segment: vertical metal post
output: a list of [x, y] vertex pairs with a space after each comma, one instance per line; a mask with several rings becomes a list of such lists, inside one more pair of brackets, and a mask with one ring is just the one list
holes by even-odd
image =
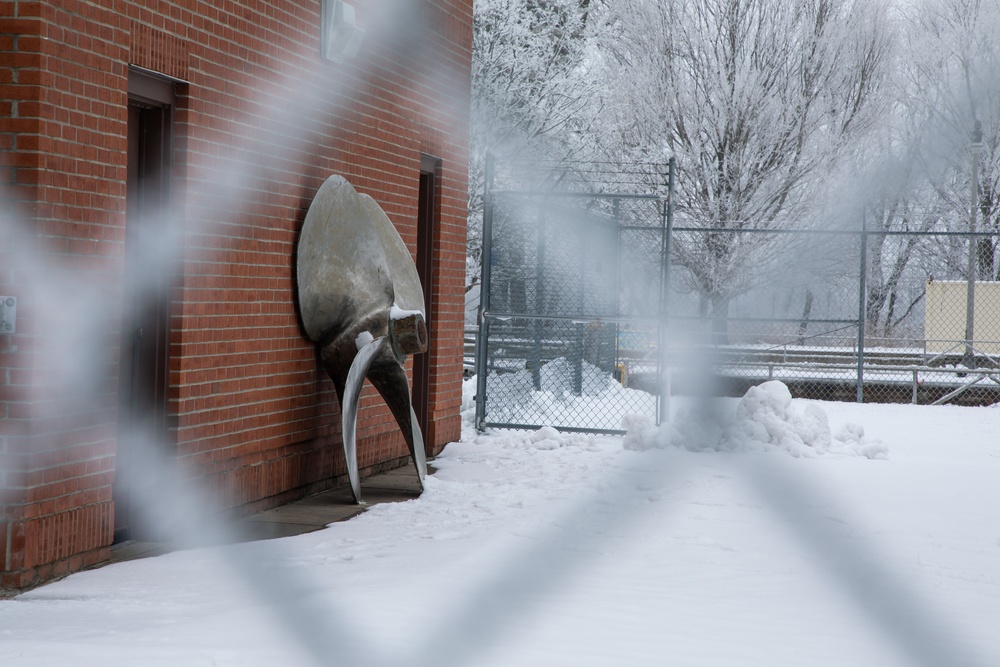
[[482, 432], [486, 409], [486, 391], [488, 370], [486, 361], [489, 337], [489, 320], [490, 294], [492, 254], [492, 231], [494, 208], [494, 202], [492, 192], [495, 166], [493, 154], [487, 153], [486, 158], [484, 180], [482, 245], [481, 252], [480, 302], [477, 317], [479, 328], [476, 351], [476, 373], [477, 377], [475, 425], [477, 430]]
[[857, 360], [856, 402], [863, 403], [864, 363], [867, 293], [866, 285], [867, 277], [867, 234], [865, 213], [862, 209], [861, 218], [859, 287], [858, 304]]
[[[530, 312], [538, 314], [546, 314], [545, 301], [546, 294], [545, 287], [546, 253], [546, 236], [547, 232], [545, 212], [543, 207], [540, 211], [539, 223], [537, 227], [536, 262], [535, 308]], [[540, 375], [540, 367], [542, 363], [542, 345], [545, 322], [539, 318], [533, 323], [534, 333], [534, 344], [531, 362], [531, 372], [534, 389], [537, 391], [541, 390]]]
[[572, 367], [571, 388], [573, 396], [582, 396], [583, 392], [583, 374], [584, 348], [588, 340], [589, 333], [587, 328], [589, 325], [581, 322], [574, 325], [575, 329], [574, 348], [571, 356]]
[[[575, 323], [575, 329], [574, 348], [570, 356], [570, 360], [572, 364], [572, 395], [581, 396], [583, 392], [583, 364], [585, 353], [584, 349], [588, 339], [587, 329], [583, 323]], [[586, 298], [587, 283], [586, 278], [588, 233], [583, 233], [579, 238], [580, 245], [576, 311], [577, 315], [583, 315]]]
[[977, 278], [977, 245], [976, 235], [979, 192], [978, 176], [979, 156], [982, 145], [982, 135], [981, 122], [976, 119], [972, 133], [970, 146], [972, 155], [971, 172], [971, 185], [968, 260], [967, 273], [966, 334], [965, 352], [963, 362], [966, 366], [971, 368], [975, 367], [974, 329], [975, 285]]
[[[615, 321], [613, 331], [613, 355], [612, 368], [613, 372], [617, 372], [620, 352], [620, 334], [621, 326], [619, 318], [621, 317], [621, 275], [622, 233], [620, 219], [620, 202], [616, 197], [613, 201], [613, 211], [615, 228], [614, 233], [615, 246], [614, 250], [615, 278], [612, 294], [615, 304], [614, 309]], [[624, 386], [624, 374], [620, 379]]]
[[671, 389], [670, 369], [667, 361], [670, 273], [674, 209], [674, 198], [676, 159], [671, 156], [668, 166], [668, 194], [666, 206], [663, 212], [663, 240], [660, 297], [660, 312], [658, 338], [657, 373], [659, 396], [656, 419], [657, 425], [669, 420], [669, 413]]

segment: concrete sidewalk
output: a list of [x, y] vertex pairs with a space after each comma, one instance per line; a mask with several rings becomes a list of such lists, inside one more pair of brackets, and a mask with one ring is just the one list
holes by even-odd
[[[253, 515], [236, 522], [236, 530], [240, 541], [252, 541], [285, 537], [306, 533], [324, 528], [331, 523], [347, 520], [363, 512], [366, 508], [380, 503], [405, 501], [420, 497], [420, 488], [416, 472], [411, 464], [363, 479], [361, 485], [364, 505], [354, 505], [349, 487], [343, 486]], [[159, 555], [171, 551], [175, 548], [168, 543], [131, 540], [112, 547], [111, 563]]]

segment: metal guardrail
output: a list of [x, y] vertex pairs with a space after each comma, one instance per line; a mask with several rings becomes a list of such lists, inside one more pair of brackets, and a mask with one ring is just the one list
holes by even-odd
[[[722, 378], [760, 382], [777, 379], [788, 382], [801, 396], [821, 398], [840, 393], [830, 388], [836, 386], [853, 388], [857, 381], [856, 370], [857, 349], [848, 347], [805, 347], [786, 344], [779, 346], [703, 346], [700, 351], [711, 356], [716, 373]], [[921, 348], [887, 348], [869, 347], [865, 356], [864, 381], [870, 388], [878, 387], [881, 393], [891, 393], [894, 401], [924, 402], [938, 404], [957, 398], [967, 390], [987, 380], [990, 384], [976, 389], [986, 395], [970, 401], [974, 404], [1000, 401], [1000, 367], [969, 368], [961, 365], [961, 354], [931, 355]], [[494, 349], [489, 356], [488, 372], [510, 373], [530, 368], [533, 358], [554, 359], [570, 352], [572, 340], [534, 340], [524, 337], [506, 337], [497, 335], [493, 339]], [[617, 379], [624, 385], [655, 391], [650, 381], [641, 381], [642, 376], [656, 374], [656, 349], [634, 350], [619, 348], [616, 359]], [[465, 333], [464, 365], [467, 376], [474, 373], [478, 328], [466, 328]], [[690, 348], [667, 347], [667, 357], [672, 358], [698, 351]], [[907, 387], [907, 396], [892, 387]]]

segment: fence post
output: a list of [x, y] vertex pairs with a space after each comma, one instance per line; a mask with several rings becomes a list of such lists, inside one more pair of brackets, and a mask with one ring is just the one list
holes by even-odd
[[669, 420], [669, 414], [671, 387], [670, 367], [667, 363], [667, 356], [670, 277], [674, 207], [674, 194], [676, 159], [671, 157], [668, 164], [668, 190], [663, 225], [664, 229], [660, 309], [658, 340], [657, 371], [657, 388], [660, 393], [657, 408], [656, 422], [659, 424]]
[[[574, 348], [569, 360], [572, 364], [572, 395], [581, 397], [583, 393], [583, 376], [584, 346], [586, 342], [586, 332], [585, 325], [581, 323], [575, 323], [575, 329]], [[580, 241], [579, 266], [577, 293], [576, 313], [581, 316], [586, 312], [584, 308], [586, 301], [586, 282], [585, 277], [587, 269], [587, 240], [585, 234]]]
[[[536, 266], [535, 305], [531, 312], [538, 313], [547, 313], [545, 306], [546, 293], [545, 284], [546, 258], [546, 236], [547, 232], [546, 219], [546, 211], [540, 205], [539, 210], [539, 219], [537, 227], [536, 252]], [[533, 325], [534, 331], [534, 344], [531, 361], [531, 371], [533, 386], [536, 392], [541, 390], [540, 375], [540, 367], [542, 363], [542, 345], [544, 334], [544, 322], [540, 319], [536, 319]]]
[[867, 249], [867, 234], [865, 213], [862, 208], [861, 219], [860, 246], [860, 258], [858, 310], [857, 367], [856, 402], [863, 403], [864, 365], [865, 344], [866, 310]]
[[[614, 200], [615, 232], [615, 283], [611, 293], [615, 303], [615, 325], [611, 335], [613, 335], [611, 369], [613, 374], [618, 372], [619, 356], [621, 349], [619, 342], [621, 335], [621, 329], [622, 299], [621, 287], [622, 281], [622, 234], [620, 202], [616, 196]], [[621, 376], [621, 385], [625, 386], [624, 372]]]
[[976, 236], [977, 214], [979, 204], [978, 175], [979, 156], [982, 149], [982, 135], [981, 122], [976, 120], [972, 136], [971, 151], [972, 155], [971, 172], [971, 192], [967, 270], [966, 320], [965, 343], [965, 350], [962, 362], [969, 368], [977, 367], [974, 343], [975, 292], [976, 282], [978, 275], [977, 248], [978, 244]]
[[475, 428], [480, 431], [484, 430], [486, 405], [487, 365], [487, 353], [489, 333], [489, 319], [485, 316], [489, 313], [492, 254], [492, 230], [494, 201], [492, 193], [494, 173], [494, 156], [487, 152], [485, 167], [483, 201], [483, 219], [481, 261], [480, 302], [477, 317], [479, 328], [476, 349], [476, 362], [477, 388], [475, 398], [476, 411], [475, 416]]

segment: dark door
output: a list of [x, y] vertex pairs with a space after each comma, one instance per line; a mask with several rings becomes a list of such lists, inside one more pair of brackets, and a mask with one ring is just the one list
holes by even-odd
[[[428, 332], [432, 329], [434, 308], [433, 291], [434, 241], [438, 206], [437, 197], [437, 174], [439, 163], [437, 159], [427, 156], [421, 156], [421, 166], [419, 186], [417, 229], [417, 245], [416, 262], [418, 275], [422, 284], [425, 307], [425, 316]], [[414, 356], [413, 399], [414, 410], [426, 441], [428, 434], [431, 358], [431, 351]]]
[[160, 100], [130, 97], [128, 108], [128, 156], [123, 310], [119, 386], [119, 440], [113, 496], [115, 504], [115, 541], [137, 537], [136, 512], [133, 490], [139, 485], [146, 486], [147, 454], [165, 442], [168, 379], [169, 289], [167, 242], [171, 106]]

